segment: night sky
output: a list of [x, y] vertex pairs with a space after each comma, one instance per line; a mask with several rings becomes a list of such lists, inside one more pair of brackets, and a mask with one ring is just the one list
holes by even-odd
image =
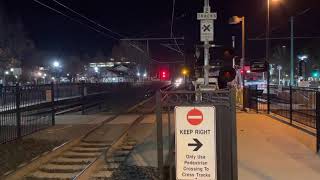
[[[85, 53], [94, 54], [98, 49], [110, 55], [112, 46], [119, 41], [105, 37], [54, 12], [36, 3], [32, 0], [0, 0], [5, 2], [11, 17], [20, 17], [25, 25], [25, 29], [30, 38], [34, 40], [37, 48], [43, 50], [64, 53], [62, 54]], [[60, 2], [81, 13], [107, 27], [127, 37], [170, 37], [170, 29], [172, 5], [172, 0], [139, 0], [131, 1], [74, 0], [57, 0]], [[218, 20], [216, 24], [216, 44], [231, 46], [231, 35], [236, 35], [239, 42], [240, 40], [240, 25], [228, 25], [228, 19], [233, 15], [243, 15], [247, 17], [247, 37], [253, 38], [265, 33], [266, 6], [266, 0], [210, 0], [212, 9], [218, 12]], [[271, 26], [276, 28], [271, 35], [274, 37], [289, 36], [289, 16], [294, 15], [308, 8], [312, 8], [309, 12], [297, 18], [296, 19], [296, 36], [320, 36], [320, 4], [319, 0], [279, 0], [281, 3], [272, 3], [271, 10]], [[176, 6], [174, 30], [174, 36], [185, 36], [185, 45], [184, 49], [189, 53], [193, 53], [195, 43], [199, 43], [199, 23], [196, 19], [196, 13], [202, 11], [203, 1], [199, 0], [176, 0]], [[260, 58], [264, 57], [264, 42], [252, 41], [248, 41], [247, 53], [249, 58]], [[86, 22], [62, 7], [50, 0], [38, 0], [64, 13], [80, 20]], [[167, 54], [162, 51], [157, 51], [157, 43], [153, 43], [152, 53], [156, 58], [161, 59], [180, 58], [178, 57], [168, 57], [169, 53]], [[272, 45], [281, 44], [289, 45], [288, 41], [273, 41]], [[118, 38], [120, 36], [112, 35]]]

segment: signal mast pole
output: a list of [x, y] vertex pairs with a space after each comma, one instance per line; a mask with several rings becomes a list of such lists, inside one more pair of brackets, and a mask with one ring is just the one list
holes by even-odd
[[210, 66], [209, 62], [210, 56], [209, 50], [211, 46], [209, 42], [214, 41], [214, 21], [217, 17], [217, 14], [215, 13], [211, 13], [211, 8], [209, 4], [209, 0], [204, 0], [204, 4], [203, 13], [197, 13], [197, 19], [200, 20], [200, 40], [205, 43], [204, 44], [204, 85], [206, 88], [209, 84], [209, 72]]
[[[209, 50], [209, 42], [210, 41], [206, 40], [204, 42], [204, 79], [205, 85], [206, 87], [209, 83], [209, 55], [210, 57]], [[204, 13], [210, 13], [211, 11], [210, 5], [209, 4], [209, 0], [205, 0], [204, 5]]]

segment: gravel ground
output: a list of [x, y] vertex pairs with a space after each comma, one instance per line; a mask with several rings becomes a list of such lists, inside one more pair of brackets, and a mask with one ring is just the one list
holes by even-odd
[[146, 167], [132, 166], [122, 165], [118, 170], [113, 173], [112, 179], [115, 180], [158, 180], [159, 178], [156, 168], [152, 167]]
[[52, 149], [57, 146], [61, 144], [63, 142], [53, 141], [38, 140], [32, 139], [24, 139], [22, 140], [6, 144], [1, 144], [0, 147], [0, 178], [1, 180], [1, 175], [15, 168], [20, 165], [20, 164], [30, 160], [43, 153]]

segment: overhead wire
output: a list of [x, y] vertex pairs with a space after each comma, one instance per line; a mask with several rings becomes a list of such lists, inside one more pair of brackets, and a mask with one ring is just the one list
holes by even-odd
[[56, 0], [51, 0], [58, 4], [67, 9], [83, 18], [96, 25], [99, 27], [100, 27], [108, 31], [121, 37], [122, 38], [124, 38], [124, 36], [117, 32], [115, 32], [109, 28], [106, 27], [87, 17], [81, 14], [69, 7]]
[[[302, 11], [301, 11], [292, 17], [296, 18], [305, 14], [311, 10], [311, 8], [308, 8], [306, 9]], [[281, 28], [285, 25], [283, 22], [282, 24], [272, 28], [271, 31], [271, 33]], [[264, 33], [262, 33], [259, 35], [254, 38], [259, 38], [266, 35], [265, 31]]]
[[[81, 17], [94, 24], [101, 28], [106, 30], [121, 37], [122, 38], [126, 38], [126, 37], [119, 33], [114, 31], [109, 28], [108, 28], [93, 20], [78, 12], [69, 7], [62, 3], [56, 0], [51, 0], [54, 2], [60, 5], [65, 8]], [[154, 59], [150, 57], [149, 56], [144, 50], [140, 48], [136, 45], [131, 43], [132, 42], [128, 42], [128, 44], [136, 49], [149, 57], [149, 59], [155, 62], [160, 63], [168, 63], [166, 62], [162, 62]], [[119, 41], [121, 40], [119, 39], [118, 39]]]
[[184, 54], [181, 49], [177, 42], [177, 41], [174, 37], [173, 29], [174, 23], [175, 10], [176, 0], [173, 0], [172, 12], [171, 19], [171, 30], [170, 37], [175, 39], [174, 40], [174, 41], [178, 49], [177, 51], [183, 56], [184, 56]]
[[[90, 29], [95, 31], [106, 37], [108, 37], [118, 41], [122, 40], [111, 35], [105, 33], [95, 28], [76, 19], [67, 15], [64, 13], [52, 7], [37, 0], [32, 0], [35, 2], [57, 13], [77, 23], [85, 26]], [[65, 8], [81, 17], [94, 24], [101, 28], [106, 30], [121, 37], [126, 37], [119, 33], [115, 32], [108, 28], [102, 25], [87, 17], [67, 6], [58, 1], [54, 0], [51, 0], [54, 2]], [[132, 42], [128, 42], [128, 44], [136, 49], [142, 53], [146, 55], [147, 55], [145, 51], [140, 48], [136, 45], [131, 43]], [[167, 62], [163, 62], [150, 58], [150, 60], [151, 60], [158, 63], [169, 63]], [[173, 62], [171, 63], [175, 63], [177, 62]]]
[[90, 29], [95, 31], [106, 37], [116, 40], [120, 40], [119, 39], [111, 35], [105, 33], [99, 30], [84, 23], [74, 18], [67, 15], [62, 12], [51, 7], [37, 0], [32, 0], [35, 2], [55, 12], [61, 15], [66, 17], [71, 20], [77, 23], [85, 26]]

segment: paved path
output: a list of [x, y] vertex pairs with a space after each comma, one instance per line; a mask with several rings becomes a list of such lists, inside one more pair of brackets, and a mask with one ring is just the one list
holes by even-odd
[[301, 179], [315, 180], [320, 179], [320, 158], [315, 153], [315, 137], [275, 120], [267, 116], [254, 114], [242, 113], [237, 113], [238, 137], [238, 157], [239, 179], [248, 180], [303, 180]]
[[[316, 180], [320, 179], [320, 157], [315, 154], [315, 137], [312, 136], [264, 115], [243, 113], [238, 111], [237, 116], [238, 153], [239, 180], [300, 180], [304, 179], [309, 180]], [[146, 125], [149, 124], [147, 130], [149, 133], [143, 137], [144, 141], [137, 146], [129, 159], [129, 163], [142, 166], [157, 166], [156, 155], [156, 134], [154, 122], [156, 116], [149, 116], [145, 119]], [[167, 125], [166, 116], [164, 116], [165, 121], [164, 126], [164, 135], [167, 135]], [[164, 137], [165, 142], [164, 147], [167, 148], [167, 142], [168, 138]], [[138, 131], [137, 136], [141, 138]]]

